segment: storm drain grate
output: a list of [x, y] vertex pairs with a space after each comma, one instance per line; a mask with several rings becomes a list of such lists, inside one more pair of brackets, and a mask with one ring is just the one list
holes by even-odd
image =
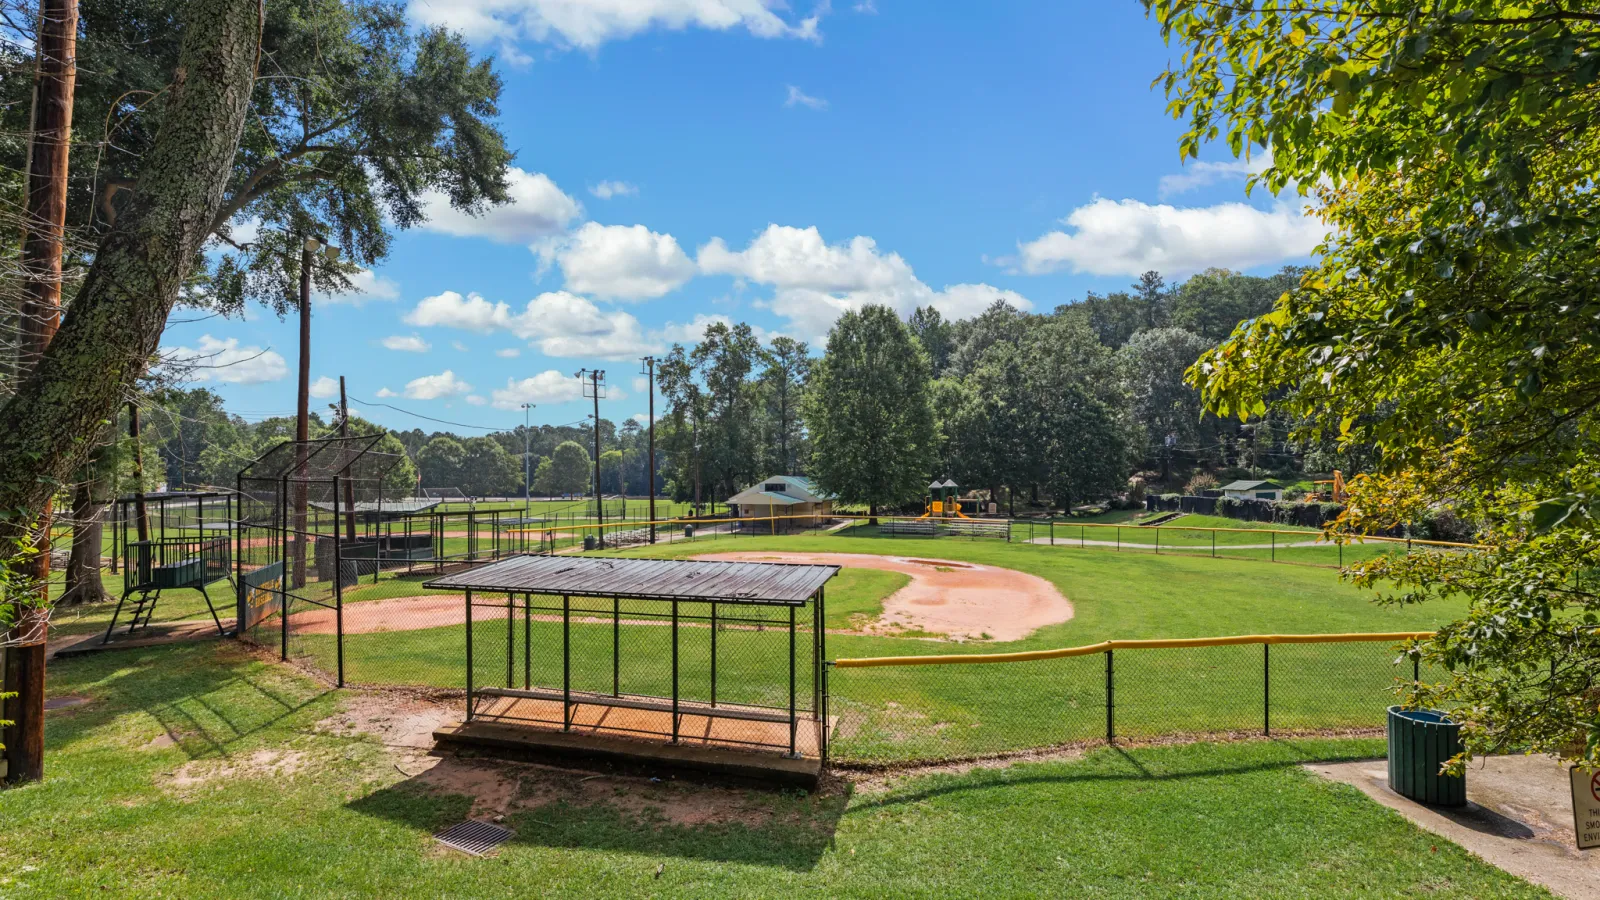
[[481, 856], [507, 840], [513, 835], [512, 831], [501, 826], [485, 822], [468, 820], [435, 834], [434, 838], [447, 847], [471, 854]]

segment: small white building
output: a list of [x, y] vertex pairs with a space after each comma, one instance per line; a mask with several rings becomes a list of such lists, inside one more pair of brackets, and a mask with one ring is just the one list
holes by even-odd
[[1220, 489], [1224, 497], [1234, 499], [1283, 500], [1284, 488], [1272, 481], [1260, 480], [1241, 480], [1224, 485]]
[[727, 504], [735, 509], [737, 517], [761, 519], [788, 516], [830, 516], [834, 497], [819, 492], [809, 479], [801, 476], [783, 475], [766, 478], [726, 500]]

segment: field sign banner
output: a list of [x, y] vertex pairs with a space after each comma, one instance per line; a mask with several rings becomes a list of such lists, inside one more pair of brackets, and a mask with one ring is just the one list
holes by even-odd
[[243, 596], [239, 619], [241, 632], [256, 625], [274, 612], [281, 611], [284, 568], [282, 560], [243, 574]]

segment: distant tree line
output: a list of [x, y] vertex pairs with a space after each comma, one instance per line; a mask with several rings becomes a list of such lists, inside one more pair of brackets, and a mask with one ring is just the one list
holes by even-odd
[[902, 506], [924, 498], [930, 478], [950, 479], [1013, 507], [1018, 500], [1062, 508], [1106, 498], [1127, 488], [1130, 475], [1145, 470], [1152, 480], [1170, 481], [1196, 469], [1269, 469], [1350, 462], [1351, 448], [1293, 445], [1285, 438], [1291, 424], [1270, 417], [1247, 424], [1206, 414], [1198, 392], [1184, 381], [1185, 370], [1238, 326], [1270, 310], [1279, 296], [1297, 284], [1301, 270], [1289, 268], [1266, 278], [1210, 269], [1173, 286], [1151, 271], [1127, 291], [1090, 295], [1043, 314], [1025, 313], [1000, 299], [975, 318], [948, 321], [934, 307], [917, 308], [905, 322], [887, 308], [869, 307], [840, 317], [820, 358], [810, 358], [806, 344], [779, 336], [764, 347], [748, 325], [713, 325], [692, 349], [674, 345], [658, 372], [665, 405], [662, 470], [669, 493], [686, 500], [720, 500], [768, 474], [808, 474], [844, 500], [873, 508]]

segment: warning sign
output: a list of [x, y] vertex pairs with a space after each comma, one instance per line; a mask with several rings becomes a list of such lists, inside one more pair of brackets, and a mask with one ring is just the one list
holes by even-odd
[[1575, 830], [1578, 849], [1582, 850], [1600, 847], [1600, 771], [1586, 771], [1576, 766], [1571, 769], [1571, 783]]

